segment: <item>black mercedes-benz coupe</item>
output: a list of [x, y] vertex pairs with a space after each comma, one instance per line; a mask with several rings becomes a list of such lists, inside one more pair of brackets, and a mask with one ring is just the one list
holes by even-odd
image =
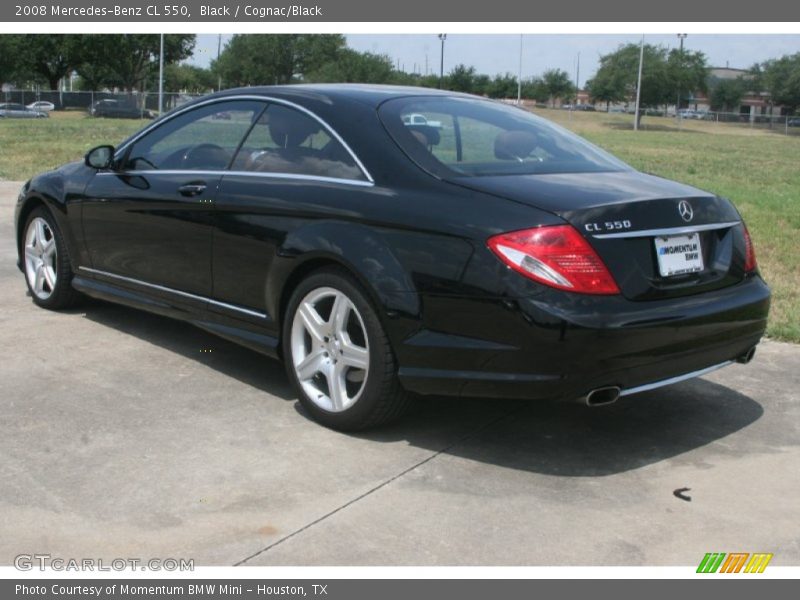
[[23, 185], [15, 211], [19, 264], [35, 304], [52, 310], [69, 306], [81, 293], [184, 320], [283, 361], [306, 410], [321, 423], [343, 431], [374, 426], [400, 415], [412, 394], [581, 399], [591, 406], [702, 374], [735, 361], [748, 362], [765, 329], [771, 292], [758, 273], [753, 246], [741, 217], [728, 199], [637, 171], [576, 136], [521, 109], [471, 96], [416, 88], [350, 85], [306, 85], [228, 90], [172, 110], [117, 147], [97, 146], [80, 161], [40, 175]]

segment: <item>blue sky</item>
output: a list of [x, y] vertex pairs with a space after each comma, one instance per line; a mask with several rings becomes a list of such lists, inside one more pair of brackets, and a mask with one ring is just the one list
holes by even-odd
[[[640, 35], [616, 34], [601, 35], [589, 34], [559, 35], [525, 34], [523, 38], [523, 78], [538, 75], [550, 68], [558, 68], [568, 71], [574, 79], [580, 52], [580, 81], [581, 85], [596, 72], [599, 56], [613, 51], [621, 44], [640, 41]], [[729, 34], [692, 34], [684, 40], [685, 49], [704, 51], [711, 66], [729, 66], [733, 68], [747, 68], [754, 63], [788, 54], [800, 52], [800, 35], [756, 34], [751, 35]], [[459, 63], [475, 66], [478, 72], [491, 74], [510, 72], [516, 75], [519, 65], [520, 34], [481, 35], [471, 34], [449, 34], [445, 44], [444, 68], [446, 73]], [[357, 50], [389, 55], [406, 72], [424, 72], [427, 58], [429, 72], [438, 73], [440, 56], [440, 42], [435, 34], [359, 34], [346, 36], [348, 45]], [[213, 34], [199, 34], [194, 63], [205, 66], [216, 56], [218, 36]], [[646, 34], [646, 42], [671, 47], [678, 47], [677, 35]], [[222, 35], [223, 46], [230, 35]]]

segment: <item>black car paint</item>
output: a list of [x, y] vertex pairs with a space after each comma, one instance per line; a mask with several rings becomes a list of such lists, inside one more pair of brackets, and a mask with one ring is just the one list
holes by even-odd
[[[393, 143], [380, 122], [376, 108], [385, 98], [421, 94], [420, 90], [337, 86], [297, 86], [226, 91], [215, 96], [222, 99], [240, 95], [271, 97], [297, 103], [326, 121], [350, 146], [375, 180], [371, 186], [332, 181], [291, 180], [225, 174], [209, 182], [203, 198], [180, 198], [145, 175], [95, 171], [78, 162], [35, 177], [22, 192], [16, 215], [19, 240], [26, 215], [38, 201], [48, 205], [65, 236], [76, 277], [72, 284], [84, 293], [185, 320], [272, 356], [278, 356], [283, 312], [291, 289], [307, 272], [326, 264], [340, 264], [360, 280], [373, 299], [396, 354], [404, 387], [420, 393], [529, 397], [577, 396], [603, 384], [630, 387], [699, 369], [741, 356], [758, 342], [765, 329], [770, 292], [758, 274], [744, 274], [744, 242], [740, 227], [703, 235], [710, 252], [726, 254], [730, 272], [714, 269], [716, 254], [707, 257], [707, 272], [668, 283], [653, 275], [653, 261], [629, 261], [629, 253], [586, 235], [584, 223], [625, 217], [635, 230], [681, 225], [675, 207], [678, 199], [689, 199], [697, 210], [697, 223], [741, 220], [730, 203], [694, 188], [628, 170], [606, 173], [440, 179], [419, 168]], [[508, 270], [486, 246], [487, 237], [503, 232], [567, 222], [574, 224], [605, 259], [624, 292], [616, 297], [561, 293]], [[115, 204], [110, 221], [94, 219], [95, 203]], [[196, 178], [192, 173], [168, 181], [175, 188]], [[152, 286], [96, 272], [118, 273], [125, 268], [123, 277], [150, 282]], [[115, 181], [124, 194], [102, 189]]]

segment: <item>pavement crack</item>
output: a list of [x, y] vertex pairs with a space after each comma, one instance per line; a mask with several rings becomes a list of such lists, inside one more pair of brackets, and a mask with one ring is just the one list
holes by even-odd
[[489, 421], [460, 437], [448, 445], [436, 451], [409, 467], [376, 485], [370, 489], [312, 521], [239, 561], [232, 566], [240, 566], [298, 535], [378, 491], [411, 472], [444, 454], [466, 441], [471, 439], [500, 422], [515, 415], [525, 409], [527, 405], [523, 404], [518, 407]]

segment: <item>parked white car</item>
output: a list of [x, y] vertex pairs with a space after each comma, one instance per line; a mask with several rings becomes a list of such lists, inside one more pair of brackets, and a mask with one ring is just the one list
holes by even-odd
[[55, 105], [53, 103], [46, 101], [37, 101], [27, 105], [27, 108], [39, 112], [45, 112], [49, 113], [55, 109]]
[[423, 115], [418, 113], [413, 113], [405, 115], [401, 116], [402, 122], [406, 125], [425, 125], [430, 127], [439, 128], [443, 127], [441, 121], [437, 121], [429, 120]]

